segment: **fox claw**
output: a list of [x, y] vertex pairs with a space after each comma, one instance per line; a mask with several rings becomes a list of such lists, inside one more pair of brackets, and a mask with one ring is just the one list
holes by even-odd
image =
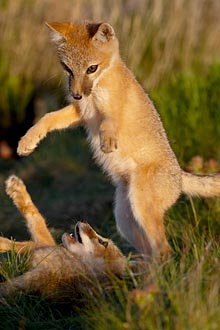
[[20, 140], [18, 146], [17, 151], [18, 155], [24, 156], [28, 156], [30, 154], [34, 151], [38, 144], [45, 135], [47, 135], [42, 132], [39, 132], [39, 129], [38, 131], [34, 125]]
[[100, 143], [101, 150], [105, 153], [110, 153], [116, 150], [117, 148], [117, 140], [113, 137], [105, 136], [101, 136]]
[[27, 156], [33, 152], [37, 145], [37, 144], [33, 142], [33, 141], [29, 139], [24, 136], [24, 138], [23, 136], [19, 142], [17, 150], [18, 155], [23, 156]]
[[100, 132], [100, 147], [102, 151], [106, 154], [107, 154], [116, 150], [118, 147], [116, 137], [115, 139], [114, 135], [107, 134], [102, 132], [101, 134]]

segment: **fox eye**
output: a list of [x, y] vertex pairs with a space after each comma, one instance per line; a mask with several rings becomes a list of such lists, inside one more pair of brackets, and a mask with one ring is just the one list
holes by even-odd
[[103, 240], [99, 238], [98, 241], [98, 242], [106, 248], [107, 248], [108, 244], [108, 241], [103, 241]]
[[68, 72], [73, 78], [73, 73], [71, 69], [63, 62], [61, 62], [61, 64], [66, 72]]
[[87, 70], [87, 74], [89, 74], [93, 73], [97, 70], [98, 66], [99, 65], [91, 65]]

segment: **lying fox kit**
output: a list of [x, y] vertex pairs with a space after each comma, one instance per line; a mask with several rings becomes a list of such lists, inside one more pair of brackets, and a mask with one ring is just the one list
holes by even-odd
[[40, 141], [51, 131], [81, 125], [86, 127], [89, 141], [93, 150], [95, 159], [100, 164], [116, 186], [115, 209], [115, 217], [117, 226], [121, 234], [138, 250], [148, 255], [157, 254], [169, 255], [170, 249], [166, 238], [163, 220], [164, 214], [176, 201], [182, 192], [191, 195], [200, 195], [205, 197], [220, 196], [220, 175], [199, 176], [186, 173], [181, 169], [169, 143], [158, 113], [150, 100], [120, 57], [118, 41], [112, 26], [106, 23], [89, 23], [85, 22], [80, 24], [68, 23], [53, 23], [47, 24], [56, 47], [60, 62], [66, 73], [71, 104], [60, 110], [47, 114], [21, 138], [18, 147], [18, 155], [28, 155], [36, 148]]
[[85, 286], [88, 286], [96, 280], [107, 278], [107, 274], [112, 273], [118, 276], [124, 272], [126, 264], [126, 259], [112, 241], [97, 234], [88, 223], [82, 222], [78, 222], [75, 227], [75, 235], [64, 233], [62, 237], [63, 246], [57, 246], [48, 229], [42, 216], [34, 205], [22, 181], [17, 177], [13, 175], [6, 181], [6, 191], [22, 214], [26, 220], [26, 224], [33, 240], [21, 242], [13, 242], [6, 238], [0, 237], [0, 252], [10, 251], [13, 248], [16, 252], [21, 254], [30, 251], [29, 269], [26, 273], [0, 285], [0, 299], [5, 296], [13, 294], [17, 291], [36, 292], [43, 295], [50, 296], [59, 295], [64, 296], [66, 290], [73, 295]]

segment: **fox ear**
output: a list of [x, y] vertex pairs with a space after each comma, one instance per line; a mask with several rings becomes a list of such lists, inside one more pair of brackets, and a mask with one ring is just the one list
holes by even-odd
[[55, 22], [49, 23], [45, 22], [46, 26], [49, 28], [52, 40], [53, 41], [56, 43], [67, 40], [66, 39], [66, 34], [69, 28], [69, 24], [67, 23], [57, 23]]
[[94, 42], [95, 41], [99, 41], [103, 43], [110, 41], [110, 40], [115, 38], [115, 33], [113, 28], [110, 24], [106, 23], [101, 23], [97, 31], [93, 37]]

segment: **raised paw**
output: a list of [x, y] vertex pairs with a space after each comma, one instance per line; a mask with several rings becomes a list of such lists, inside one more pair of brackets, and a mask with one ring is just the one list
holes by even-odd
[[105, 153], [110, 153], [116, 150], [117, 148], [117, 141], [115, 137], [110, 135], [105, 134], [101, 134], [100, 137], [100, 144], [101, 150]]
[[22, 156], [26, 156], [32, 153], [37, 146], [40, 141], [45, 135], [43, 132], [39, 131], [38, 127], [40, 127], [36, 125], [31, 128], [28, 131], [20, 140], [18, 144], [17, 153]]
[[17, 177], [18, 176], [12, 175], [6, 180], [6, 192], [14, 201], [18, 195], [25, 194], [26, 192], [26, 188], [22, 180]]
[[30, 137], [25, 135], [20, 139], [17, 150], [18, 155], [23, 156], [27, 156], [33, 152], [37, 145], [37, 143], [33, 140], [29, 138]]

